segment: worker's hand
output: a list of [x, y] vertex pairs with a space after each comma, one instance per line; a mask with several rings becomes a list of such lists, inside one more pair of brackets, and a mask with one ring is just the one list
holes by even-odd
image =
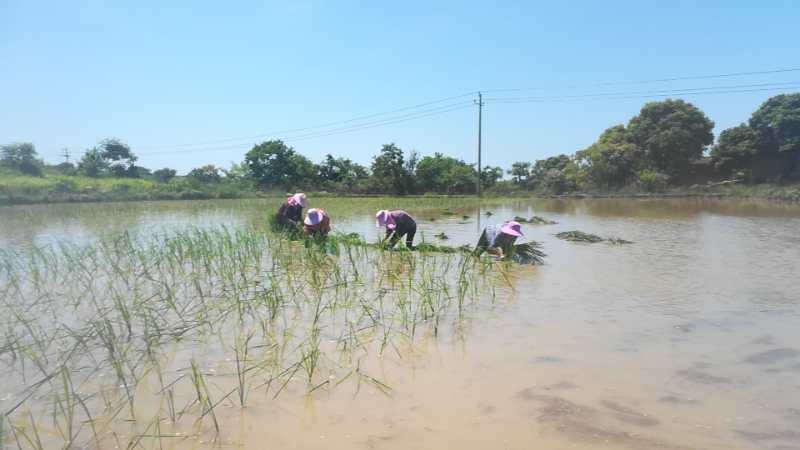
[[488, 253], [494, 256], [501, 257], [503, 256], [503, 252], [501, 248], [495, 247], [491, 247], [487, 249], [487, 251]]

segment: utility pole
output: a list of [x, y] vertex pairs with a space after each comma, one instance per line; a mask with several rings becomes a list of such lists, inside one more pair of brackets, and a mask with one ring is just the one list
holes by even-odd
[[482, 108], [484, 104], [482, 100], [482, 93], [478, 91], [478, 100], [475, 102], [478, 106], [478, 143], [477, 147], [478, 151], [478, 157], [477, 170], [478, 174], [477, 181], [477, 193], [478, 197], [482, 196], [482, 154]]
[[65, 161], [68, 165], [70, 162], [70, 154], [69, 149], [65, 147], [62, 152], [62, 155], [65, 159]]

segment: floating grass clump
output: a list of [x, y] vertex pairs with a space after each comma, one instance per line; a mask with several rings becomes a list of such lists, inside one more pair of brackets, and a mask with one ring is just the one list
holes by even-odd
[[441, 232], [433, 236], [437, 238], [437, 239], [444, 240], [448, 240], [449, 238], [449, 237], [446, 233], [442, 232]]
[[561, 232], [555, 235], [560, 239], [561, 239], [573, 242], [580, 242], [591, 243], [606, 242], [617, 245], [628, 244], [633, 242], [617, 238], [604, 238], [600, 236], [579, 231], [574, 230], [572, 231]]

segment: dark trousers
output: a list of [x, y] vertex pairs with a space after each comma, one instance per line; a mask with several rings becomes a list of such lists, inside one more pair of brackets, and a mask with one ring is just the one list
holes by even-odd
[[413, 244], [413, 240], [417, 230], [416, 224], [415, 224], [404, 225], [398, 224], [395, 230], [391, 230], [387, 229], [386, 237], [391, 237], [389, 242], [390, 246], [394, 246], [404, 235], [406, 240], [406, 247], [412, 248]]

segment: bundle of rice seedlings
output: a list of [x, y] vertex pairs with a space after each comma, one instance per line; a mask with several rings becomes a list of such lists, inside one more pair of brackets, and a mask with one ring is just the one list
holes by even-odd
[[592, 234], [582, 232], [580, 231], [574, 230], [556, 234], [556, 237], [569, 241], [578, 242], [594, 243], [601, 242], [607, 242], [614, 245], [632, 244], [633, 242], [618, 238], [605, 238]]
[[533, 224], [550, 225], [558, 224], [557, 223], [557, 222], [538, 216], [533, 216], [530, 220], [529, 222]]
[[574, 242], [580, 242], [595, 243], [605, 241], [602, 237], [596, 235], [583, 232], [575, 230], [571, 231], [561, 232], [555, 235], [561, 239]]
[[544, 263], [544, 258], [546, 254], [540, 250], [541, 244], [534, 241], [530, 242], [513, 245], [511, 254], [508, 256], [511, 260], [520, 264], [524, 264], [539, 265]]
[[449, 236], [445, 234], [447, 233], [441, 232], [437, 234], [436, 233], [435, 237], [441, 240], [448, 240], [449, 238]]
[[519, 216], [515, 216], [513, 220], [522, 223], [534, 224], [547, 225], [557, 224], [557, 222], [538, 216], [534, 216], [529, 219]]

